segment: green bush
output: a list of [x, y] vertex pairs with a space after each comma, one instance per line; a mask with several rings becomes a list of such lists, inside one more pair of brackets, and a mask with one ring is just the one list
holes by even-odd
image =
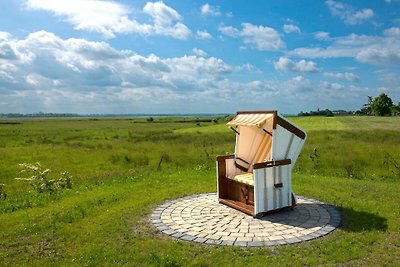
[[49, 169], [42, 170], [42, 166], [38, 161], [34, 164], [24, 163], [18, 165], [22, 168], [21, 173], [28, 173], [32, 175], [30, 177], [14, 178], [17, 180], [28, 181], [33, 188], [39, 193], [47, 192], [51, 192], [58, 188], [62, 189], [65, 188], [72, 188], [71, 175], [67, 172], [62, 172], [60, 178], [56, 180], [49, 178], [49, 173], [52, 171]]

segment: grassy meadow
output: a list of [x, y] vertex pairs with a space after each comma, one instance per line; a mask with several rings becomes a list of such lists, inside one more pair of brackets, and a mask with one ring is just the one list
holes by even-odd
[[[342, 226], [328, 236], [296, 245], [248, 249], [200, 245], [171, 239], [157, 232], [149, 223], [149, 216], [153, 209], [167, 200], [197, 193], [216, 192], [215, 156], [234, 151], [235, 134], [224, 126], [224, 117], [217, 120], [186, 118], [155, 118], [154, 122], [149, 122], [144, 118], [85, 118], [0, 120], [0, 182], [8, 198], [0, 200], [0, 266], [55, 266], [107, 266], [111, 265], [146, 266], [223, 266], [264, 265], [302, 266], [307, 265], [400, 266], [400, 117], [295, 117], [290, 119], [308, 132], [308, 139], [293, 172], [293, 186], [296, 193], [326, 202], [336, 207], [342, 215]], [[21, 176], [18, 163], [31, 163], [40, 162], [44, 168], [51, 168], [50, 177], [57, 177], [62, 171], [68, 171], [73, 177], [73, 189], [57, 190], [51, 193], [38, 193], [26, 182], [13, 179]]]

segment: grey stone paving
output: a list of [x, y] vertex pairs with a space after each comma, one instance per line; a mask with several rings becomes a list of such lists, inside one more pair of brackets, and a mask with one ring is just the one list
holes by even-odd
[[340, 216], [336, 209], [320, 201], [298, 196], [298, 206], [293, 210], [286, 210], [259, 218], [254, 218], [234, 209], [218, 203], [216, 193], [207, 193], [205, 194], [193, 195], [167, 202], [155, 209], [150, 218], [151, 222], [158, 230], [171, 237], [193, 242], [218, 245], [254, 247], [259, 246], [271, 246], [303, 242], [326, 235], [337, 228], [340, 223]]

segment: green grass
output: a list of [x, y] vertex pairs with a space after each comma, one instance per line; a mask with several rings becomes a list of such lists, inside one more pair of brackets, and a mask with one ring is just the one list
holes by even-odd
[[[395, 165], [400, 161], [400, 118], [350, 117], [300, 117], [290, 119], [308, 131], [308, 140], [294, 170], [293, 184], [295, 193], [324, 201], [337, 207], [344, 219], [340, 229], [323, 238], [300, 244], [280, 247], [248, 249], [199, 245], [170, 239], [158, 233], [148, 222], [148, 216], [156, 206], [167, 200], [202, 192], [216, 191], [214, 156], [234, 151], [234, 133], [221, 124], [176, 118], [158, 118], [152, 123], [142, 119], [59, 119], [0, 121], [0, 183], [6, 184], [7, 200], [0, 200], [0, 266], [40, 265], [89, 266], [125, 264], [131, 266], [206, 266], [281, 265], [285, 266], [324, 265], [377, 266], [387, 265], [400, 266], [400, 174]], [[53, 177], [67, 169], [73, 176], [73, 189], [41, 194], [37, 193], [25, 183], [14, 179], [19, 176], [18, 162], [37, 162], [51, 169]], [[317, 159], [311, 159], [317, 148]]]

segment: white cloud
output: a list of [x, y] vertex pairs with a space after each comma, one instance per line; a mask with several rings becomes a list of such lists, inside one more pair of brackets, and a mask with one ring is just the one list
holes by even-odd
[[238, 37], [242, 38], [243, 42], [250, 45], [258, 50], [263, 51], [272, 51], [284, 49], [286, 46], [285, 42], [282, 40], [280, 35], [277, 31], [272, 28], [265, 26], [261, 26], [254, 25], [250, 23], [242, 23], [242, 29], [240, 30], [235, 28], [231, 26], [223, 26], [219, 27], [219, 31], [223, 34], [231, 37], [238, 38]]
[[239, 37], [241, 33], [239, 30], [231, 26], [220, 26], [218, 30], [223, 34], [231, 37]]
[[[0, 98], [9, 103], [15, 103], [3, 107], [2, 113], [7, 108], [11, 110], [22, 110], [26, 107], [39, 106], [45, 110], [61, 111], [69, 106], [78, 108], [80, 104], [83, 111], [86, 106], [90, 106], [95, 110], [97, 104], [100, 109], [104, 100], [109, 106], [111, 102], [128, 104], [132, 106], [136, 104], [141, 105], [141, 101], [153, 102], [161, 98], [163, 102], [172, 99], [181, 99], [190, 91], [202, 92], [216, 87], [219, 81], [225, 79], [234, 69], [222, 60], [214, 57], [208, 58], [193, 56], [186, 56], [162, 59], [154, 55], [142, 56], [130, 51], [118, 51], [105, 42], [93, 42], [82, 39], [63, 39], [49, 32], [39, 31], [28, 35], [25, 39], [19, 40], [9, 37], [0, 41], [1, 46], [7, 45], [15, 50], [16, 58], [0, 58]], [[31, 61], [24, 60], [25, 53], [30, 55]], [[201, 54], [206, 53], [198, 48], [197, 53]], [[92, 105], [91, 101], [97, 103]]]
[[39, 80], [38, 82], [37, 78], [35, 78], [35, 75], [29, 74], [29, 75], [25, 77], [25, 82], [28, 84], [33, 85], [35, 86], [39, 84]]
[[[0, 33], [0, 47], [11, 47], [15, 57], [0, 57], [0, 112], [67, 112], [90, 113], [134, 113], [231, 112], [242, 109], [265, 109], [265, 103], [285, 113], [295, 113], [313, 108], [316, 102], [322, 107], [330, 105], [346, 108], [362, 106], [365, 95], [378, 95], [376, 87], [372, 89], [350, 86], [341, 91], [339, 83], [324, 84], [320, 86], [319, 81], [310, 80], [300, 75], [288, 79], [257, 80], [246, 74], [246, 81], [237, 81], [236, 72], [246, 71], [257, 72], [256, 68], [250, 64], [234, 66], [228, 64], [219, 58], [188, 55], [178, 57], [164, 58], [152, 54], [144, 56], [128, 50], [117, 50], [105, 42], [96, 42], [74, 38], [64, 39], [49, 32], [39, 31], [30, 34], [24, 38], [18, 39], [8, 34]], [[399, 97], [398, 88], [389, 85], [391, 98]]]
[[296, 76], [289, 80], [283, 82], [279, 87], [288, 89], [287, 90], [286, 94], [293, 95], [293, 93], [298, 94], [313, 91], [313, 87], [312, 82], [308, 79], [300, 75]]
[[387, 72], [383, 70], [379, 71], [381, 72], [377, 72], [379, 77], [379, 80], [386, 85], [391, 86], [395, 85], [396, 88], [400, 87], [400, 84], [399, 73], [391, 72]]
[[235, 68], [236, 71], [245, 71], [255, 73], [261, 74], [262, 72], [261, 70], [257, 68], [254, 65], [247, 63], [245, 64], [240, 65]]
[[320, 31], [318, 33], [317, 31], [314, 35], [314, 38], [318, 40], [325, 41], [330, 39], [330, 34], [328, 32]]
[[288, 55], [306, 58], [339, 58], [344, 57], [353, 58], [362, 63], [366, 63], [374, 65], [391, 65], [400, 63], [400, 35], [398, 34], [399, 28], [394, 27], [383, 31], [383, 36], [376, 36], [352, 34], [340, 37], [330, 38], [331, 43], [325, 48], [318, 47], [306, 48], [297, 48], [289, 52]]
[[312, 73], [321, 72], [321, 69], [318, 68], [316, 63], [312, 61], [301, 60], [297, 62], [285, 57], [280, 57], [279, 60], [274, 63], [274, 66], [276, 70], [286, 71], [301, 72], [310, 72]]
[[341, 2], [337, 2], [333, 0], [326, 0], [325, 3], [333, 16], [337, 16], [341, 19], [347, 24], [352, 25], [360, 24], [373, 18], [374, 14], [373, 10], [369, 8], [365, 8], [360, 10], [354, 10], [354, 8], [347, 4]]
[[345, 79], [352, 82], [358, 82], [360, 81], [360, 77], [353, 73], [348, 72], [340, 73], [330, 72], [326, 72], [325, 71], [324, 76], [332, 78]]
[[384, 31], [384, 35], [395, 38], [400, 39], [400, 28], [398, 27], [392, 27], [388, 29], [385, 29]]
[[202, 50], [197, 48], [193, 48], [192, 50], [194, 54], [198, 56], [205, 57], [207, 56], [207, 53], [206, 52]]
[[300, 33], [301, 31], [299, 27], [295, 25], [291, 24], [284, 24], [283, 29], [285, 33]]
[[221, 15], [220, 8], [219, 6], [211, 6], [211, 5], [207, 3], [203, 5], [200, 10], [202, 15], [217, 16]]
[[180, 22], [182, 19], [181, 15], [174, 9], [166, 5], [162, 1], [156, 2], [149, 2], [143, 7], [143, 12], [152, 18], [152, 23], [141, 23], [129, 17], [132, 13], [132, 9], [127, 6], [111, 1], [107, 1], [93, 0], [89, 1], [85, 0], [65, 0], [61, 1], [41, 0], [28, 0], [26, 4], [27, 8], [35, 10], [43, 10], [51, 12], [55, 15], [62, 18], [67, 22], [73, 25], [75, 29], [101, 33], [106, 38], [114, 38], [116, 34], [123, 34], [136, 33], [142, 35], [159, 35], [170, 36], [177, 39], [188, 39], [191, 35], [191, 31], [187, 26]]
[[210, 33], [205, 30], [201, 31], [202, 30], [197, 30], [196, 34], [196, 38], [201, 40], [212, 39], [212, 37]]
[[340, 90], [345, 88], [344, 86], [338, 83], [332, 83], [325, 81], [321, 81], [320, 83], [320, 87], [324, 88], [322, 89], [331, 90]]
[[191, 36], [191, 32], [188, 27], [181, 23], [182, 18], [177, 11], [170, 7], [166, 5], [161, 1], [157, 2], [148, 2], [143, 9], [144, 12], [148, 14], [153, 18], [154, 22], [154, 27], [153, 25], [154, 31], [158, 34], [163, 35], [167, 35], [172, 36], [179, 39], [187, 39]]

